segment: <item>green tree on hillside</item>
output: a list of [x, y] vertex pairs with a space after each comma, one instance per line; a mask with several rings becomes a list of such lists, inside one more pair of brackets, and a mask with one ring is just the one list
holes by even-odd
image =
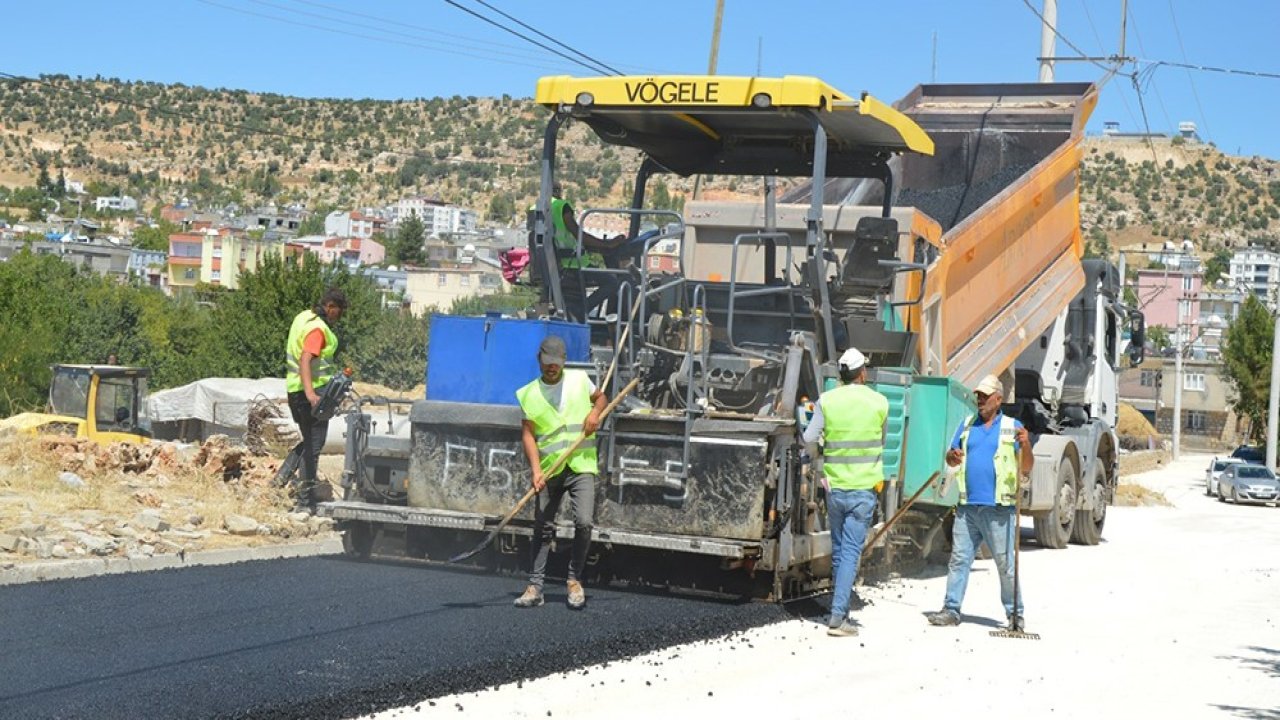
[[411, 214], [408, 218], [401, 221], [389, 253], [388, 261], [400, 265], [412, 265], [421, 266], [426, 264], [425, 235], [424, 225], [416, 214]]
[[1222, 278], [1229, 272], [1232, 254], [1229, 250], [1223, 249], [1219, 249], [1205, 264], [1204, 284], [1211, 284]]
[[1250, 419], [1251, 439], [1258, 440], [1265, 439], [1268, 408], [1274, 327], [1270, 312], [1256, 296], [1249, 293], [1237, 318], [1228, 326], [1222, 347], [1222, 357], [1227, 377], [1235, 392], [1233, 408], [1238, 415]]

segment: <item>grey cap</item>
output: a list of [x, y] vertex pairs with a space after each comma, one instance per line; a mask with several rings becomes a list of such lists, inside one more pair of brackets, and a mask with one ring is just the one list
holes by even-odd
[[553, 364], [563, 366], [566, 361], [566, 349], [564, 341], [561, 337], [553, 335], [549, 335], [542, 340], [540, 346], [538, 359], [541, 364]]

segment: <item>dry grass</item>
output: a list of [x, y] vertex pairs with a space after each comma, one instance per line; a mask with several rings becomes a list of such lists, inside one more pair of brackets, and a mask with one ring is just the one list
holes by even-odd
[[1117, 506], [1133, 507], [1156, 506], [1173, 506], [1163, 493], [1136, 484], [1122, 483], [1117, 486], [1113, 504]]

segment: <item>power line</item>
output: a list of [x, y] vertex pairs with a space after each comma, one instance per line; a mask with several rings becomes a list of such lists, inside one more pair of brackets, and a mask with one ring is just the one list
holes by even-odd
[[300, 21], [227, 5], [211, 0], [194, 0], [200, 3], [225, 10], [267, 19], [283, 23], [336, 34], [376, 41], [396, 44], [477, 59], [524, 67], [535, 66], [551, 70], [559, 70], [559, 67], [531, 62], [527, 60], [521, 61], [499, 58], [468, 52], [431, 46], [425, 43], [434, 41], [421, 41], [415, 42], [343, 30], [307, 22]]
[[[246, 0], [251, 3], [276, 9], [281, 11], [319, 19], [330, 22], [340, 22], [351, 26], [364, 28], [380, 33], [449, 46], [454, 46], [469, 50], [473, 50], [518, 58], [525, 62], [531, 59], [546, 60], [542, 54], [534, 55], [526, 51], [522, 52], [510, 52], [491, 49], [483, 44], [476, 46], [430, 39], [415, 34], [381, 28], [377, 26], [345, 20], [328, 15], [294, 8], [265, 0]], [[390, 21], [380, 21], [388, 24]]]
[[1168, 61], [1150, 60], [1139, 58], [1138, 62], [1146, 63], [1156, 66], [1163, 66], [1183, 68], [1193, 70], [1230, 74], [1271, 79], [1280, 79], [1280, 73], [1226, 68]]
[[[1199, 113], [1202, 123], [1204, 124], [1206, 136], [1212, 141], [1212, 135], [1198, 93], [1195, 81], [1190, 70], [1186, 68], [1185, 72], [1191, 87], [1193, 97]], [[1187, 62], [1187, 55], [1180, 31], [1172, 1], [1173, 0], [1169, 0], [1168, 6], [1175, 31], [1175, 35], [1177, 39], [1183, 60]]]
[[[1154, 93], [1166, 121], [1166, 127], [1172, 132], [1176, 127], [1172, 122], [1165, 106], [1162, 95], [1156, 83], [1155, 83], [1153, 74], [1148, 73], [1147, 81]], [[1132, 6], [1128, 6], [1127, 12], [1135, 34], [1141, 52], [1145, 55], [1146, 53], [1141, 34], [1136, 21], [1136, 15], [1133, 10]], [[1136, 74], [1134, 79], [1137, 80]]]
[[1151, 132], [1142, 92], [1140, 86], [1137, 74], [1133, 74], [1130, 78], [1134, 86], [1142, 116], [1147, 143], [1152, 153], [1156, 179], [1158, 184], [1162, 182], [1158, 158], [1151, 136]]
[[624, 74], [605, 63], [575, 49], [555, 38], [546, 34], [493, 6], [484, 0], [474, 0], [474, 1], [523, 27], [552, 42], [597, 65], [615, 75], [621, 75]]
[[[1106, 50], [1105, 44], [1101, 38], [1090, 12], [1087, 0], [1080, 0], [1090, 27], [1093, 34], [1098, 44], [1100, 51], [1105, 54]], [[1117, 95], [1120, 99], [1128, 115], [1135, 126], [1137, 125], [1137, 120], [1123, 92], [1117, 91]]]
[[493, 46], [511, 49], [520, 49], [525, 47], [508, 44], [492, 42], [488, 40], [441, 31], [435, 29], [398, 20], [390, 19], [366, 13], [351, 10], [313, 0], [290, 0], [295, 3], [329, 10], [335, 13], [372, 20], [379, 23], [396, 27], [402, 27], [444, 37], [457, 39], [481, 44], [481, 46]]
[[[443, 0], [448, 4], [500, 29], [565, 59], [587, 69], [592, 72], [601, 72], [600, 68], [595, 67], [546, 45], [477, 12], [460, 4], [454, 0]], [[206, 0], [199, 0], [206, 3]]]

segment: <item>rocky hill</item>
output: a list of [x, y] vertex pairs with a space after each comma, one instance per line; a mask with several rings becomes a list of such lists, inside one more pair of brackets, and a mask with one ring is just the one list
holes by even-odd
[[[310, 207], [378, 205], [411, 193], [423, 193], [477, 209], [483, 217], [499, 221], [516, 221], [537, 191], [537, 163], [545, 112], [527, 99], [460, 97], [390, 101], [311, 99], [154, 83], [44, 76], [38, 82], [0, 81], [0, 193], [59, 176], [84, 182], [90, 194], [130, 193], [148, 206], [185, 196], [202, 203], [306, 202]], [[1086, 142], [1082, 221], [1093, 251], [1100, 253], [1125, 246], [1191, 239], [1204, 253], [1250, 240], [1272, 241], [1280, 236], [1280, 163], [1270, 159], [1233, 157], [1196, 142], [1091, 138]], [[591, 203], [616, 204], [627, 198], [638, 161], [635, 154], [604, 145], [579, 124], [563, 137], [561, 175], [572, 197]], [[759, 182], [711, 178], [705, 186], [724, 195], [755, 190]], [[654, 193], [661, 197], [670, 192], [675, 205], [692, 182], [678, 179]], [[8, 192], [10, 206], [20, 194]]]

